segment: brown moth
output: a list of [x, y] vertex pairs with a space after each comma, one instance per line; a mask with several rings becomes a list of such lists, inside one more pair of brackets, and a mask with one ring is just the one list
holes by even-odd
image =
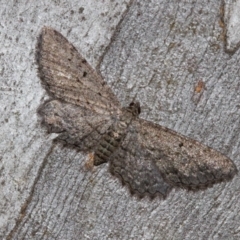
[[36, 58], [42, 84], [52, 99], [43, 104], [39, 110], [43, 123], [47, 128], [49, 133], [58, 133], [58, 139], [76, 147], [85, 153], [90, 153], [95, 166], [109, 161], [110, 172], [122, 180], [122, 184], [128, 184], [131, 193], [136, 194], [140, 197], [147, 195], [151, 197], [158, 195], [165, 197], [172, 187], [178, 187], [193, 190], [204, 189], [222, 181], [231, 179], [237, 172], [236, 166], [230, 159], [218, 152], [194, 140], [190, 139], [160, 125], [139, 118], [140, 110], [140, 102], [133, 102], [127, 107], [122, 107], [110, 88], [102, 78], [87, 62], [78, 52], [74, 46], [64, 37], [60, 33], [49, 27], [43, 27], [38, 40]]

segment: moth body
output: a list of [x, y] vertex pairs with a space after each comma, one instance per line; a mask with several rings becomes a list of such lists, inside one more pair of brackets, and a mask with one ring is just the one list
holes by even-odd
[[113, 153], [117, 150], [121, 143], [124, 139], [126, 135], [127, 131], [128, 128], [131, 123], [132, 119], [134, 119], [139, 115], [140, 111], [140, 106], [138, 102], [134, 103], [133, 101], [129, 106], [129, 107], [123, 109], [122, 113], [120, 116], [105, 134], [104, 134], [97, 147], [94, 156], [94, 165], [96, 166], [109, 161]]

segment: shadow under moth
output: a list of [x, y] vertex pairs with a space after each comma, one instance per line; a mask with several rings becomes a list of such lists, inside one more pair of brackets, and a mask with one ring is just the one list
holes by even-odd
[[173, 187], [178, 187], [193, 190], [204, 189], [222, 181], [229, 180], [237, 173], [237, 168], [231, 160], [217, 151], [194, 140], [188, 138], [160, 125], [139, 118], [140, 110], [140, 105], [138, 101], [131, 102], [128, 107], [122, 107], [118, 100], [101, 76], [92, 68], [71, 43], [57, 31], [48, 27], [44, 27], [38, 39], [36, 54], [39, 75], [43, 86], [52, 98], [43, 104], [38, 111], [42, 119], [43, 125], [47, 127], [49, 133], [58, 133], [58, 139], [76, 147], [84, 153], [92, 153], [94, 166], [108, 162], [111, 173], [121, 179], [122, 183], [128, 185], [131, 193], [143, 197], [147, 195], [152, 198], [158, 195], [164, 198]]

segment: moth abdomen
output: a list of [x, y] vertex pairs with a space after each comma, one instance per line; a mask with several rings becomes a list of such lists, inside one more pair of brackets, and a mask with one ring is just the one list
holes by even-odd
[[121, 132], [112, 130], [103, 135], [103, 136], [96, 149], [94, 156], [94, 165], [99, 165], [108, 161], [111, 156], [118, 148], [120, 144], [123, 139], [124, 134]]

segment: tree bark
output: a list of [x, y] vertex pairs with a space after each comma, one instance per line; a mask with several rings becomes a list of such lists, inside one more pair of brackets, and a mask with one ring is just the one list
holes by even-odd
[[[128, 188], [124, 186], [108, 172], [108, 164], [89, 168], [87, 157], [75, 149], [71, 149], [53, 141], [56, 135], [49, 135], [41, 126], [37, 111], [38, 106], [49, 98], [41, 86], [34, 57], [37, 36], [44, 25], [54, 28], [65, 36], [86, 58], [93, 67], [99, 70], [124, 107], [134, 99], [141, 101], [141, 117], [167, 127], [210, 146], [231, 158], [239, 170], [240, 120], [239, 74], [240, 56], [238, 45], [239, 38], [229, 25], [234, 20], [235, 27], [240, 25], [233, 16], [238, 12], [231, 6], [239, 6], [233, 1], [221, 2], [217, 0], [187, 1], [152, 0], [148, 1], [133, 0], [79, 1], [12, 1], [3, 0], [0, 4], [1, 20], [0, 29], [0, 99], [1, 103], [0, 158], [0, 239], [174, 239], [240, 239], [240, 180], [238, 176], [229, 182], [215, 185], [207, 190], [194, 192], [178, 189], [173, 190], [165, 200], [144, 198], [140, 200], [129, 193]], [[234, 46], [229, 50], [228, 46]]]

